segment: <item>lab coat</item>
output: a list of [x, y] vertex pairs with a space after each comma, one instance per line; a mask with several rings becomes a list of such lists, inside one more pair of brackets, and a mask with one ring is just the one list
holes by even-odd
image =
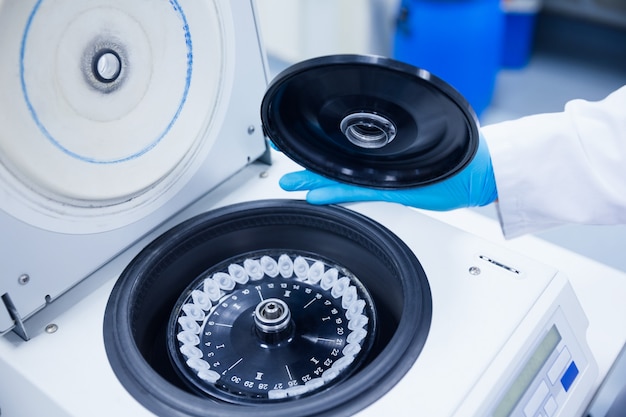
[[491, 155], [498, 194], [497, 206], [503, 233], [507, 238], [538, 231], [566, 223], [603, 224], [626, 223], [626, 85], [599, 102], [574, 100], [566, 104], [563, 112], [535, 115], [483, 127], [482, 132], [487, 142]]

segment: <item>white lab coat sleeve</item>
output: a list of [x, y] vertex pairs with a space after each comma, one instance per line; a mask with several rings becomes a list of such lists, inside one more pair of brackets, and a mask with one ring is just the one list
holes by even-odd
[[576, 100], [568, 102], [562, 113], [539, 114], [483, 127], [481, 131], [487, 142], [491, 154], [498, 195], [497, 207], [503, 232], [506, 238], [539, 231], [566, 223], [593, 224], [611, 224], [626, 223], [626, 85], [599, 102]]

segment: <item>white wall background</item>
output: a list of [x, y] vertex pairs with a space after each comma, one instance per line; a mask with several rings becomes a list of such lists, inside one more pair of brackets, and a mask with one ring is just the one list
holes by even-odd
[[317, 56], [342, 53], [372, 54], [390, 56], [392, 40], [399, 0], [258, 0], [257, 5], [259, 12], [262, 37], [269, 55], [277, 59], [290, 63]]

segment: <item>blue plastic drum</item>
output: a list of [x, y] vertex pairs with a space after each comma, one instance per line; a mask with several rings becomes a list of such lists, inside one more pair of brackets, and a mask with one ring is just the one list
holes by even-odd
[[468, 101], [479, 116], [490, 104], [498, 71], [501, 65], [502, 43], [504, 27], [504, 15], [500, 5], [500, 0], [402, 0], [400, 8], [394, 42], [394, 58], [425, 69], [438, 76], [458, 90]]

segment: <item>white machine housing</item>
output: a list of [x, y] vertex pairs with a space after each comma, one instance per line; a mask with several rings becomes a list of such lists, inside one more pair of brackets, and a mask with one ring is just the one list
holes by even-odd
[[[433, 297], [433, 320], [424, 349], [411, 369], [388, 393], [357, 414], [366, 417], [389, 413], [399, 416], [427, 415], [432, 416], [487, 416], [500, 402], [504, 391], [513, 384], [534, 350], [549, 329], [556, 324], [563, 338], [557, 349], [568, 348], [579, 371], [567, 391], [558, 387], [563, 376], [559, 374], [555, 390], [558, 409], [554, 416], [569, 416], [581, 413], [591, 398], [598, 371], [586, 341], [587, 320], [567, 279], [558, 271], [421, 214], [410, 208], [384, 203], [361, 203], [350, 207], [385, 225], [409, 245], [420, 261], [428, 277]], [[136, 253], [153, 238], [184, 219], [212, 208], [241, 201], [287, 196], [276, 185], [282, 173], [298, 168], [282, 155], [276, 155], [271, 168], [258, 164], [251, 165], [146, 237], [32, 319], [29, 325], [39, 329], [37, 336], [26, 343], [12, 333], [0, 339], [0, 376], [10, 382], [11, 389], [0, 392], [0, 406], [6, 416], [46, 412], [48, 416], [117, 415], [152, 416], [118, 381], [107, 360], [101, 326], [107, 300], [116, 278]], [[47, 335], [43, 330], [49, 323], [59, 327], [56, 332]], [[20, 400], [19, 392], [27, 392], [29, 401]], [[554, 352], [549, 360], [550, 368], [556, 361]], [[533, 379], [537, 385], [542, 377], [541, 373]]]

